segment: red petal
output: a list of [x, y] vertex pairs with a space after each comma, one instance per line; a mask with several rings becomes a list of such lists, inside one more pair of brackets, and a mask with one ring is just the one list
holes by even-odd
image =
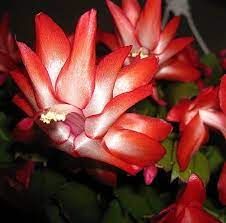
[[226, 114], [226, 74], [222, 77], [220, 85], [219, 94], [220, 106], [224, 113]]
[[172, 126], [163, 120], [142, 115], [130, 113], [129, 113], [122, 115], [113, 126], [119, 128], [135, 131], [143, 134], [155, 140], [160, 141], [164, 140], [170, 133], [172, 130]]
[[177, 159], [181, 170], [184, 171], [187, 167], [190, 161], [193, 154], [198, 151], [206, 135], [206, 130], [204, 125], [198, 113], [196, 115], [188, 124], [185, 128], [180, 139], [177, 150]]
[[175, 35], [179, 25], [180, 21], [180, 17], [176, 16], [172, 19], [171, 19], [164, 29], [160, 35], [160, 38], [157, 46], [154, 51], [155, 54], [161, 54], [168, 45], [171, 42]]
[[157, 175], [158, 171], [158, 168], [153, 164], [149, 166], [144, 168], [144, 172], [143, 173], [146, 186], [147, 185], [151, 185], [153, 181]]
[[49, 74], [53, 86], [55, 89], [55, 83], [57, 78], [60, 71], [67, 59], [69, 55], [70, 51], [70, 44], [68, 39], [61, 28], [49, 17], [46, 15], [42, 13], [41, 13], [36, 16], [35, 20], [36, 26], [36, 50], [37, 54], [41, 59]]
[[45, 69], [38, 56], [28, 47], [24, 44], [22, 43], [18, 43], [18, 46], [21, 53], [22, 59], [26, 68], [34, 88], [34, 91], [38, 105], [42, 108], [47, 108], [56, 103], [56, 100], [54, 96], [54, 93], [50, 78], [49, 78], [47, 70]]
[[112, 99], [112, 94], [115, 83], [118, 73], [121, 68], [131, 49], [131, 47], [125, 47], [117, 50], [108, 55], [103, 59], [101, 61], [97, 67], [96, 73], [95, 84], [95, 88], [93, 93], [91, 99], [85, 109], [84, 112], [85, 115], [88, 116], [101, 113], [106, 104]]
[[138, 1], [136, 0], [122, 0], [122, 8], [127, 17], [130, 21], [133, 26], [135, 26], [140, 14], [141, 8]]
[[147, 0], [145, 4], [144, 8], [141, 13], [140, 17], [137, 23], [136, 31], [140, 41], [142, 45], [143, 46], [151, 50], [156, 47], [157, 44], [159, 40], [161, 28], [161, 0]]
[[223, 165], [220, 175], [217, 186], [219, 195], [219, 199], [222, 204], [225, 205], [226, 205], [226, 161]]
[[9, 19], [10, 21], [9, 15], [8, 13], [4, 13], [2, 17], [1, 16], [0, 27], [0, 49], [3, 49], [7, 51], [7, 40], [9, 32], [9, 21], [10, 23]]
[[111, 33], [103, 32], [99, 30], [97, 36], [97, 42], [100, 42], [105, 44], [109, 49], [113, 51], [114, 50], [118, 49], [120, 46], [119, 42], [118, 41], [118, 40], [115, 35]]
[[205, 124], [217, 129], [217, 130], [221, 131], [221, 132], [226, 139], [226, 115], [222, 112], [220, 112], [212, 110], [208, 110], [200, 109], [199, 112], [200, 116], [202, 120]]
[[122, 160], [131, 164], [136, 165], [143, 167], [148, 166], [159, 161], [165, 154], [165, 150], [160, 143], [143, 134], [129, 130], [125, 129], [111, 128], [104, 137], [104, 141], [110, 153]]
[[174, 56], [188, 45], [193, 41], [193, 38], [189, 37], [182, 37], [184, 38], [179, 38], [175, 39], [170, 42], [165, 50], [159, 56], [160, 64], [164, 63], [166, 61]]
[[201, 208], [204, 202], [206, 197], [205, 193], [205, 189], [204, 185], [202, 181], [199, 177], [194, 174], [192, 174], [189, 178], [188, 182], [183, 192], [177, 201], [177, 202], [178, 205], [182, 205], [186, 207], [188, 206], [191, 207]]
[[182, 100], [177, 104], [168, 112], [166, 120], [167, 119], [169, 121], [176, 122], [180, 122], [183, 118], [191, 103], [190, 100], [186, 99], [185, 99], [183, 100]]
[[108, 129], [125, 111], [138, 102], [151, 94], [151, 87], [152, 86], [148, 85], [147, 86], [141, 87], [131, 92], [126, 93], [119, 95], [111, 100], [106, 106], [101, 114], [93, 116], [90, 117], [86, 119], [85, 124], [85, 130], [86, 134], [90, 137], [95, 138], [99, 137], [105, 134]]
[[158, 60], [154, 57], [147, 57], [149, 58], [142, 59], [138, 59], [131, 63], [131, 64], [124, 67], [122, 69], [119, 73], [116, 81], [114, 89], [113, 94], [114, 97], [120, 94], [131, 91], [137, 88], [147, 84], [151, 81], [158, 68]]
[[104, 162], [117, 167], [127, 172], [132, 175], [135, 175], [140, 169], [139, 167], [132, 165], [129, 164], [119, 159], [111, 154], [112, 153], [107, 152], [107, 149], [97, 141], [93, 140], [89, 138], [84, 134], [81, 134], [81, 135], [77, 137], [74, 143], [75, 147], [75, 152], [79, 154], [82, 157], [84, 157], [92, 159], [99, 161]]
[[91, 10], [82, 15], [77, 25], [76, 31], [75, 33], [73, 49], [71, 53], [70, 59], [68, 59], [59, 75], [57, 80], [56, 87], [57, 94], [61, 100], [68, 103], [76, 106], [80, 108], [84, 108], [91, 96], [93, 90], [94, 84], [95, 61], [96, 23], [96, 10]]
[[12, 100], [13, 102], [14, 103], [21, 109], [29, 116], [32, 117], [34, 115], [34, 111], [30, 104], [29, 104], [25, 98], [19, 95], [15, 95]]
[[163, 66], [155, 76], [157, 80], [163, 79], [165, 80], [176, 81], [189, 82], [197, 80], [200, 76], [200, 72], [192, 66], [182, 62], [178, 61], [173, 61], [173, 62], [167, 65]]
[[135, 35], [135, 30], [131, 23], [122, 10], [122, 9], [111, 1], [110, 0], [106, 0], [107, 5], [113, 17], [117, 28], [124, 45], [133, 45], [134, 50], [135, 49], [139, 49], [140, 48], [140, 44], [139, 44], [137, 39]]
[[25, 75], [18, 70], [15, 70], [10, 73], [12, 78], [26, 97], [30, 103], [33, 107], [35, 111], [38, 111], [38, 107], [36, 101], [33, 89], [31, 84], [29, 80]]

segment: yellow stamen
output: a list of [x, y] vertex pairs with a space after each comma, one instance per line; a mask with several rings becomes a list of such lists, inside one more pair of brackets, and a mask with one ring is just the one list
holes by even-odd
[[62, 113], [52, 112], [54, 111], [48, 111], [47, 113], [43, 114], [42, 113], [40, 119], [43, 123], [48, 124], [52, 123], [50, 122], [52, 121], [56, 121], [54, 122], [61, 121], [65, 121], [66, 117], [66, 114]]
[[139, 54], [140, 59], [143, 59], [148, 57], [149, 56], [149, 52], [148, 49], [147, 49], [143, 47], [142, 47], [138, 50], [132, 50], [130, 54], [131, 58], [132, 56], [133, 58], [138, 56]]

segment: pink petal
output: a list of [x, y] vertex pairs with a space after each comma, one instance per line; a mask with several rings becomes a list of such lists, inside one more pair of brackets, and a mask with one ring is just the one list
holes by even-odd
[[84, 108], [91, 96], [93, 90], [94, 84], [95, 61], [96, 23], [96, 10], [90, 10], [81, 16], [76, 28], [73, 47], [70, 58], [67, 61], [61, 71], [58, 77], [56, 85], [56, 89], [58, 97], [63, 101], [76, 106], [80, 108]]
[[184, 171], [187, 167], [188, 166], [193, 154], [198, 151], [205, 138], [206, 134], [206, 130], [202, 120], [201, 119], [199, 114], [196, 114], [194, 118], [190, 121], [188, 125], [186, 125], [181, 137], [181, 138], [178, 144], [177, 151], [177, 159], [181, 170]]
[[180, 21], [180, 17], [176, 16], [172, 19], [171, 19], [162, 32], [161, 32], [159, 41], [157, 46], [154, 51], [155, 54], [161, 54], [168, 45], [172, 40], [176, 34], [176, 32], [178, 28]]
[[131, 64], [124, 67], [122, 69], [119, 73], [116, 81], [114, 89], [113, 94], [114, 97], [120, 94], [131, 91], [137, 88], [147, 84], [151, 81], [156, 72], [158, 68], [158, 60], [154, 57], [148, 57], [144, 59], [138, 59], [132, 62]]
[[23, 131], [27, 131], [31, 130], [34, 124], [34, 120], [31, 118], [26, 118], [22, 119], [17, 125], [17, 128]]
[[219, 93], [220, 106], [224, 113], [226, 114], [226, 75], [224, 75], [221, 80], [220, 86]]
[[140, 47], [140, 45], [137, 39], [135, 34], [135, 30], [131, 23], [122, 10], [122, 9], [111, 1], [110, 0], [106, 0], [107, 5], [112, 15], [117, 28], [124, 45], [126, 46], [129, 45], [133, 45], [133, 49], [139, 49]]
[[140, 14], [141, 8], [138, 1], [136, 0], [122, 0], [122, 8], [127, 17], [130, 21], [133, 26], [135, 26]]
[[85, 124], [85, 131], [88, 136], [92, 138], [96, 138], [101, 136], [105, 134], [110, 126], [128, 109], [136, 103], [150, 95], [152, 89], [150, 85], [146, 85], [148, 86], [141, 87], [131, 92], [126, 93], [119, 95], [111, 100], [105, 107], [102, 113], [98, 115], [92, 116], [86, 119]]
[[120, 46], [120, 45], [117, 38], [114, 34], [105, 32], [99, 30], [97, 34], [97, 42], [104, 43], [109, 49], [113, 51], [114, 50], [118, 49]]
[[141, 133], [157, 141], [161, 141], [165, 139], [171, 132], [172, 130], [172, 126], [168, 123], [161, 119], [155, 118], [150, 117], [142, 115], [131, 113], [126, 113], [119, 118], [113, 126], [119, 128], [135, 131], [139, 133]]
[[159, 56], [160, 64], [164, 63], [166, 61], [174, 56], [182, 50], [193, 41], [193, 38], [189, 37], [182, 37], [184, 38], [179, 38], [175, 39], [170, 42], [165, 50]]
[[144, 172], [143, 173], [146, 186], [147, 185], [151, 185], [153, 181], [157, 175], [158, 171], [158, 168], [153, 164], [149, 166], [144, 168]]
[[161, 25], [161, 0], [147, 0], [145, 4], [144, 8], [142, 11], [136, 27], [136, 32], [142, 45], [143, 46], [151, 50], [155, 48], [158, 42], [160, 37]]
[[55, 89], [55, 83], [57, 78], [60, 71], [67, 59], [69, 55], [70, 51], [70, 44], [68, 39], [61, 28], [49, 17], [43, 13], [39, 13], [36, 17], [35, 19], [36, 27], [36, 49], [37, 55], [41, 58], [42, 62], [47, 70], [49, 74], [52, 84], [52, 85]]
[[123, 65], [125, 60], [127, 57], [131, 49], [131, 47], [125, 47], [117, 50], [108, 55], [103, 59], [101, 61], [97, 67], [96, 73], [95, 86], [93, 94], [89, 103], [84, 110], [84, 114], [87, 116], [94, 115], [102, 112], [102, 111], [105, 106], [112, 98], [112, 94], [115, 83], [118, 73]]
[[176, 81], [189, 82], [194, 81], [200, 78], [200, 72], [192, 66], [182, 62], [178, 61], [173, 61], [173, 62], [168, 64], [168, 65], [163, 66], [155, 76], [157, 80], [163, 79], [165, 80]]
[[226, 162], [224, 162], [220, 175], [217, 186], [219, 195], [219, 199], [222, 204], [225, 205], [226, 205]]
[[111, 153], [107, 152], [107, 149], [97, 141], [88, 138], [84, 133], [79, 136], [76, 139], [74, 143], [75, 147], [75, 152], [79, 154], [82, 157], [88, 158], [103, 162], [117, 167], [127, 172], [132, 175], [134, 175], [141, 170], [138, 166], [131, 165], [112, 155]]
[[47, 108], [56, 103], [57, 103], [54, 94], [53, 88], [47, 71], [44, 67], [39, 58], [31, 49], [24, 44], [22, 43], [18, 43], [18, 45], [22, 58], [24, 64], [26, 68], [34, 88], [35, 97], [40, 108]]
[[143, 167], [148, 166], [159, 161], [165, 154], [165, 150], [160, 143], [152, 139], [146, 135], [133, 131], [125, 129], [111, 128], [104, 137], [104, 141], [110, 153], [122, 160], [126, 162], [131, 164], [136, 165]]

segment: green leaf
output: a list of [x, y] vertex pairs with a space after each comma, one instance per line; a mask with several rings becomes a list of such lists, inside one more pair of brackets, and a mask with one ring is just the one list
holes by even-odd
[[205, 184], [207, 184], [209, 180], [210, 174], [210, 170], [209, 163], [206, 157], [201, 152], [197, 152], [193, 157], [188, 167], [185, 171], [181, 172], [179, 168], [179, 166], [176, 160], [175, 159], [175, 163], [174, 163], [171, 175], [171, 181], [176, 180], [174, 179], [178, 178], [184, 182], [188, 182], [187, 181], [191, 174], [195, 173], [196, 174], [202, 179]]
[[5, 127], [7, 122], [7, 118], [5, 114], [2, 112], [0, 112], [0, 127]]
[[173, 83], [169, 83], [166, 89], [165, 96], [166, 94], [167, 100], [168, 102], [171, 106], [176, 104], [182, 99], [189, 99], [197, 95], [198, 93], [198, 88], [196, 84], [192, 83], [183, 83], [175, 82]]
[[10, 136], [8, 132], [9, 131], [7, 131], [4, 129], [0, 128], [0, 141], [10, 142]]
[[75, 183], [68, 183], [56, 194], [55, 198], [58, 202], [61, 209], [61, 213], [68, 219], [69, 219], [69, 222], [90, 223], [90, 222], [95, 223], [99, 223], [100, 221], [100, 209], [98, 205], [97, 198], [97, 194], [86, 186], [81, 184]]
[[117, 200], [113, 200], [110, 204], [109, 207], [105, 213], [101, 222], [102, 223], [131, 223], [133, 222], [129, 219], [128, 215], [125, 214], [121, 208]]
[[152, 116], [155, 116], [157, 112], [157, 110], [156, 106], [151, 103], [150, 100], [146, 99], [140, 102], [135, 105], [133, 111], [140, 114]]
[[1, 143], [0, 146], [0, 167], [2, 168], [10, 166], [13, 162], [13, 157], [10, 153], [9, 150], [9, 146], [11, 146], [7, 143]]
[[58, 206], [52, 204], [52, 205], [50, 204], [46, 206], [45, 209], [45, 214], [49, 223], [66, 223], [66, 222], [63, 218], [60, 212], [59, 207], [56, 207]]
[[159, 196], [155, 191], [154, 189], [149, 186], [140, 186], [139, 188], [135, 188], [130, 185], [127, 186], [124, 186], [115, 190], [115, 195], [124, 209], [131, 215], [136, 219], [139, 220], [143, 219], [146, 216], [150, 216], [150, 215], [158, 213], [164, 206], [163, 202], [161, 201]]

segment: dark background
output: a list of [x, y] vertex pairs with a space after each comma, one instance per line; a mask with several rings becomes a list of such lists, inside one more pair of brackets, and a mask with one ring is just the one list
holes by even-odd
[[[17, 39], [31, 44], [34, 37], [34, 28], [33, 23], [34, 19], [34, 15], [41, 11], [45, 12], [53, 18], [58, 24], [62, 26], [65, 31], [69, 33], [73, 31], [75, 21], [82, 13], [91, 8], [97, 8], [99, 17], [99, 25], [105, 30], [111, 30], [112, 28], [111, 18], [107, 10], [104, 0], [0, 0], [0, 12], [7, 10], [10, 12], [12, 19], [12, 23], [13, 31], [17, 34]], [[214, 51], [218, 51], [223, 48], [226, 48], [226, 0], [190, 0], [193, 16], [196, 24], [199, 30], [210, 49]], [[183, 21], [182, 32], [188, 33], [185, 22]], [[121, 0], [114, 0], [118, 4]], [[144, 0], [140, 1], [144, 3]]]

